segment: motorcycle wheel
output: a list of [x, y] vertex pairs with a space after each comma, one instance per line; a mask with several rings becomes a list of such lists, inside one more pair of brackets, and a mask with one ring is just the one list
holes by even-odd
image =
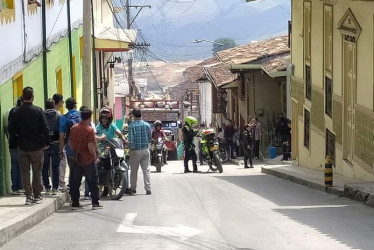
[[156, 162], [156, 171], [160, 173], [161, 172], [162, 162], [162, 157], [160, 156], [158, 156]]
[[[116, 172], [111, 174], [111, 182], [109, 186], [109, 194], [110, 198], [114, 200], [118, 200], [121, 199], [124, 194], [126, 190], [127, 184], [127, 178], [125, 173], [120, 171], [118, 171]], [[114, 186], [115, 184], [115, 188]]]
[[213, 161], [215, 162], [218, 172], [221, 173], [223, 172], [223, 169], [222, 164], [217, 154], [218, 153], [213, 153]]
[[219, 150], [219, 157], [221, 161], [221, 162], [225, 163], [228, 162], [229, 158], [229, 154], [228, 150], [224, 149], [226, 148], [221, 147]]
[[215, 163], [214, 158], [214, 153], [211, 154], [213, 154], [213, 158], [208, 157], [207, 161], [210, 169], [211, 171], [216, 172], [218, 170]]

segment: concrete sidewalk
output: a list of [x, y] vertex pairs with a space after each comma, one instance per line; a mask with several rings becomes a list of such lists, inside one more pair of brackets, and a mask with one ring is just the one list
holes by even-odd
[[374, 207], [374, 183], [370, 182], [366, 182], [355, 179], [348, 178], [340, 175], [334, 174], [333, 181], [333, 187], [325, 187], [324, 182], [324, 172], [305, 168], [298, 166], [293, 166], [290, 161], [281, 161], [281, 156], [274, 159], [267, 160], [261, 170], [262, 173], [270, 174], [290, 181], [329, 193], [355, 200], [370, 206]]
[[52, 195], [46, 196], [42, 196], [45, 198], [41, 204], [25, 205], [25, 201], [26, 197], [23, 195], [16, 196], [16, 195], [5, 196], [0, 198], [0, 247], [2, 246], [22, 233], [36, 225], [45, 219], [64, 205], [69, 199], [68, 193], [60, 193], [59, 195], [53, 196]]

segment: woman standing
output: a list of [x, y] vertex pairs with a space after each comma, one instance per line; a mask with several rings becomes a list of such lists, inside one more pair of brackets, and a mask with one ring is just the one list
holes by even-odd
[[254, 117], [249, 125], [253, 140], [253, 158], [255, 159], [259, 159], [259, 148], [261, 136], [261, 125], [259, 122], [257, 117]]

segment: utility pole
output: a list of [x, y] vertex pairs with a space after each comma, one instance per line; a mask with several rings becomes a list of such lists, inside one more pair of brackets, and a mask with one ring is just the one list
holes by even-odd
[[91, 109], [92, 108], [91, 101], [91, 68], [92, 64], [91, 59], [91, 55], [92, 51], [91, 46], [91, 29], [92, 25], [91, 8], [91, 1], [85, 0], [81, 2], [83, 2], [83, 45], [82, 80], [82, 104], [86, 106]]
[[[128, 30], [131, 29], [131, 26], [142, 9], [145, 7], [151, 8], [151, 6], [149, 5], [141, 6], [135, 5], [131, 5], [129, 4], [129, 0], [126, 0], [126, 7], [125, 5], [126, 10], [127, 28]], [[132, 96], [133, 96], [133, 81], [134, 83], [133, 72], [132, 64], [133, 62], [133, 54], [131, 53], [129, 53], [128, 64], [128, 77], [129, 91], [129, 95]], [[130, 12], [130, 8], [136, 8], [136, 9], [140, 8], [137, 13], [135, 17], [131, 20]], [[136, 47], [136, 43], [135, 46], [133, 47]]]

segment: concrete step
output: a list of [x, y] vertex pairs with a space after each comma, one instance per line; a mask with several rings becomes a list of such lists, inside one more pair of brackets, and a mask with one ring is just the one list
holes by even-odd
[[41, 204], [25, 205], [26, 198], [24, 195], [20, 196], [6, 196], [0, 198], [0, 247], [16, 237], [22, 233], [38, 224], [44, 220], [63, 206], [69, 199], [69, 193], [61, 193], [56, 196], [44, 196], [44, 200]]

